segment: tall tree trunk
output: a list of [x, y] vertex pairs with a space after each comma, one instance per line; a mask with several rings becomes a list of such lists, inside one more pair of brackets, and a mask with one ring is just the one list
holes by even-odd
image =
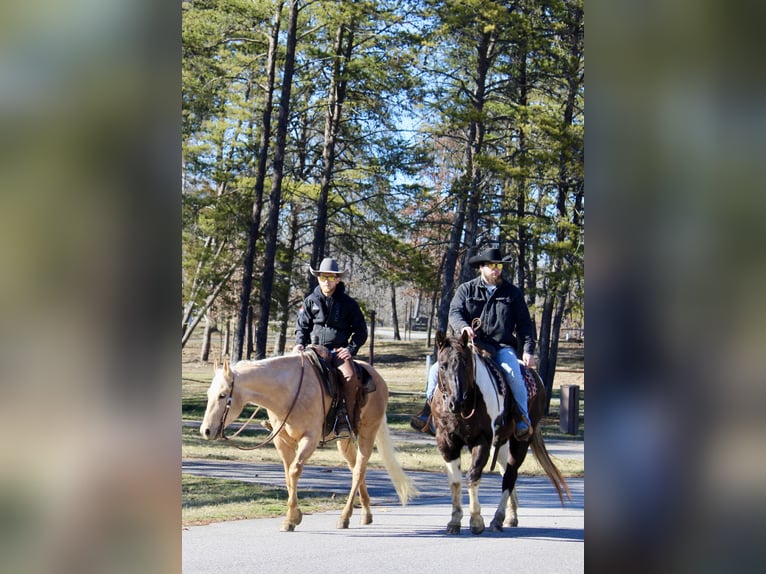
[[[582, 11], [574, 10], [571, 14], [574, 18], [568, 22], [568, 35], [564, 38], [570, 42], [571, 52], [567, 61], [568, 74], [566, 78], [568, 89], [561, 126], [561, 146], [559, 150], [557, 212], [559, 224], [556, 229], [556, 245], [564, 245], [568, 240], [572, 246], [576, 244], [574, 234], [578, 233], [582, 203], [582, 186], [577, 183], [578, 178], [571, 176], [570, 167], [576, 149], [570, 136], [574, 117], [575, 103], [582, 79], [578, 69], [582, 54]], [[551, 294], [546, 294], [546, 303], [550, 302], [546, 311], [546, 322], [551, 325], [543, 342], [541, 326], [541, 343], [545, 342], [545, 356], [539, 357], [545, 360], [545, 374], [543, 378], [547, 390], [552, 390], [556, 366], [560, 329], [573, 274], [571, 262], [571, 248], [565, 251], [557, 247], [554, 251], [553, 257]], [[567, 200], [573, 188], [575, 192], [575, 206], [570, 219], [567, 208]], [[563, 222], [573, 223], [571, 232]]]
[[203, 332], [203, 336], [200, 354], [200, 361], [205, 362], [209, 362], [209, 354], [211, 346], [211, 337], [216, 328], [215, 322], [211, 319], [209, 314], [205, 314], [205, 327]]
[[456, 268], [461, 245], [460, 241], [463, 231], [465, 216], [467, 196], [467, 187], [463, 179], [459, 178], [453, 184], [451, 195], [458, 200], [455, 216], [451, 229], [448, 246], [444, 258], [444, 271], [440, 298], [437, 324], [440, 331], [447, 334], [449, 308], [454, 289]]
[[223, 352], [223, 356], [230, 356], [231, 329], [231, 323], [230, 318], [227, 317], [224, 331]]
[[390, 283], [391, 295], [392, 317], [393, 330], [393, 334], [394, 340], [399, 341], [401, 340], [401, 337], [399, 329], [399, 324], [397, 307], [396, 302], [396, 288], [393, 282]]
[[292, 203], [291, 210], [288, 244], [286, 247], [285, 259], [280, 266], [281, 273], [285, 279], [284, 287], [279, 291], [278, 303], [280, 311], [279, 320], [279, 332], [274, 352], [278, 355], [284, 354], [286, 346], [290, 315], [290, 300], [291, 288], [290, 279], [295, 257], [295, 248], [298, 236], [299, 221], [298, 214], [298, 209], [296, 205]]
[[262, 210], [271, 127], [272, 110], [278, 40], [281, 24], [281, 15], [284, 2], [279, 2], [276, 7], [269, 44], [267, 60], [267, 80], [264, 92], [264, 106], [262, 116], [262, 123], [259, 141], [254, 190], [254, 200], [248, 237], [248, 242], [244, 258], [242, 283], [236, 329], [234, 340], [233, 360], [241, 360], [243, 353], [243, 345], [251, 296], [254, 262], [256, 247], [260, 226], [260, 219]]
[[246, 334], [246, 350], [246, 357], [249, 361], [251, 359], [253, 352], [253, 333], [254, 313], [254, 309], [252, 305], [249, 305], [247, 313]]
[[269, 214], [266, 231], [266, 244], [264, 252], [264, 268], [260, 301], [260, 312], [255, 341], [255, 359], [261, 359], [266, 356], [266, 350], [271, 298], [274, 276], [282, 184], [286, 143], [289, 117], [290, 99], [294, 69], [297, 40], [297, 23], [299, 8], [299, 0], [291, 0], [285, 61], [277, 130], [274, 160], [274, 169], [270, 196]]
[[[475, 242], [478, 219], [479, 185], [480, 173], [475, 161], [476, 155], [480, 152], [483, 140], [484, 124], [473, 119], [469, 123], [468, 136], [464, 153], [464, 166], [463, 175], [454, 183], [452, 192], [458, 199], [455, 218], [451, 231], [444, 263], [444, 278], [439, 305], [438, 320], [438, 329], [447, 333], [449, 307], [455, 286], [455, 273], [461, 249], [461, 240], [467, 223], [466, 242], [469, 252], [467, 258], [475, 251]], [[472, 109], [480, 118], [486, 98], [486, 77], [493, 58], [495, 38], [494, 33], [484, 33], [478, 47], [476, 84], [472, 96]], [[464, 264], [461, 270], [460, 281], [466, 281], [473, 277], [471, 267]]]
[[522, 38], [520, 42], [519, 81], [518, 105], [521, 111], [521, 125], [515, 131], [518, 142], [517, 151], [518, 164], [521, 168], [521, 174], [516, 180], [517, 192], [517, 219], [516, 226], [518, 231], [517, 236], [517, 285], [528, 294], [534, 293], [535, 284], [526, 283], [529, 279], [527, 272], [528, 266], [528, 258], [529, 236], [527, 218], [527, 185], [526, 174], [528, 157], [527, 140], [526, 136], [528, 119], [527, 112], [529, 90], [526, 65], [527, 59], [526, 38]]
[[[342, 110], [346, 96], [347, 82], [344, 78], [346, 68], [351, 58], [353, 48], [354, 28], [352, 24], [340, 24], [337, 30], [333, 49], [334, 57], [325, 119], [324, 140], [322, 155], [322, 173], [320, 181], [320, 191], [317, 203], [317, 218], [312, 249], [311, 265], [317, 269], [326, 252], [328, 217], [328, 204], [329, 194], [333, 179], [337, 140], [340, 129]], [[317, 284], [317, 279], [309, 273], [308, 278], [309, 289], [313, 289]]]
[[[476, 77], [472, 101], [473, 114], [470, 122], [468, 138], [465, 151], [465, 166], [466, 174], [470, 181], [467, 206], [465, 240], [467, 248], [464, 261], [476, 253], [479, 217], [480, 201], [482, 194], [482, 178], [477, 159], [482, 152], [485, 130], [483, 116], [487, 95], [487, 75], [494, 59], [495, 37], [494, 32], [484, 32], [477, 48], [477, 56]], [[473, 279], [473, 270], [470, 265], [463, 264], [461, 271], [461, 283]]]

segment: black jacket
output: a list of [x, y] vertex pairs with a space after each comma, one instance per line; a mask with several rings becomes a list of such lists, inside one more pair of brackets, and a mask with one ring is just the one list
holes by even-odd
[[523, 351], [532, 354], [535, 349], [535, 331], [531, 321], [531, 317], [522, 292], [518, 287], [507, 281], [500, 283], [491, 296], [480, 276], [459, 286], [450, 304], [449, 319], [450, 326], [459, 334], [463, 327], [470, 326], [473, 319], [479, 317], [481, 321], [481, 326], [477, 335], [480, 339], [486, 339], [495, 343], [518, 349], [516, 336], [523, 342]]
[[312, 343], [322, 345], [330, 349], [347, 347], [352, 355], [356, 355], [360, 347], [366, 342], [368, 334], [366, 322], [359, 306], [355, 300], [345, 293], [345, 284], [340, 282], [331, 297], [325, 297], [318, 286], [305, 299], [302, 306], [297, 315], [296, 344], [307, 345]]

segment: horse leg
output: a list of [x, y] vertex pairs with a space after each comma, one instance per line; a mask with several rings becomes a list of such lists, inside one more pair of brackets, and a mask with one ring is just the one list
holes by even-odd
[[286, 517], [279, 529], [284, 532], [291, 532], [302, 522], [302, 513], [298, 505], [297, 487], [305, 462], [315, 450], [317, 442], [304, 436], [298, 443], [297, 453], [288, 445], [279, 441], [275, 440], [275, 444], [283, 459], [288, 496]]
[[481, 509], [478, 495], [478, 491], [483, 469], [488, 462], [490, 450], [490, 444], [482, 442], [471, 448], [472, 456], [472, 461], [467, 473], [467, 486], [469, 495], [470, 525], [471, 532], [476, 535], [481, 534], [485, 529], [485, 525], [481, 513]]
[[[497, 505], [497, 510], [495, 510], [495, 515], [489, 525], [490, 532], [502, 532], [504, 523], [506, 522], [506, 507], [511, 511], [511, 503], [515, 498], [515, 491], [510, 491], [504, 487], [500, 496], [500, 501]], [[509, 450], [507, 441], [498, 449], [498, 460], [507, 462]], [[506, 465], [501, 463], [500, 474], [505, 477]], [[516, 512], [514, 506], [513, 511], [513, 516], [515, 519]]]
[[447, 534], [460, 534], [461, 524], [463, 514], [461, 500], [461, 484], [460, 457], [456, 459], [445, 463], [452, 499], [452, 512], [450, 521], [448, 523], [446, 531]]
[[352, 486], [346, 504], [343, 509], [337, 523], [337, 528], [344, 529], [349, 527], [350, 519], [353, 512], [353, 503], [358, 487], [358, 474], [356, 470], [357, 455], [354, 443], [351, 438], [337, 440], [337, 448], [346, 461], [348, 467], [352, 474]]
[[518, 517], [517, 513], [518, 509], [518, 502], [517, 491], [515, 485], [508, 500], [507, 507], [508, 513], [506, 518], [503, 523], [504, 526], [513, 527], [518, 527]]
[[473, 535], [477, 535], [483, 533], [485, 526], [481, 513], [481, 509], [478, 497], [478, 492], [480, 480], [478, 480], [468, 485], [470, 518], [470, 529]]
[[506, 466], [506, 470], [503, 476], [503, 490], [510, 493], [507, 502], [507, 515], [503, 522], [503, 526], [514, 527], [518, 527], [518, 501], [517, 492], [515, 486], [518, 476], [518, 470], [525, 459], [528, 449], [528, 443], [512, 441], [513, 451]]
[[[374, 447], [377, 428], [365, 428], [360, 423], [360, 431], [357, 442], [358, 446], [358, 452], [361, 457], [362, 471], [360, 474], [359, 491], [359, 495], [361, 506], [361, 525], [367, 525], [372, 524], [373, 520], [370, 503], [370, 497], [366, 483], [366, 469]], [[356, 464], [360, 464], [359, 459]]]

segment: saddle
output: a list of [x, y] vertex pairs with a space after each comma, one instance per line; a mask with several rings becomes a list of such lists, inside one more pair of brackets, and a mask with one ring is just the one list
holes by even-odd
[[[341, 371], [333, 363], [333, 357], [325, 346], [311, 344], [305, 348], [306, 355], [323, 385], [328, 395], [332, 400], [331, 406], [325, 419], [323, 431], [325, 436], [332, 433], [339, 407], [343, 404], [345, 394], [344, 390], [345, 378]], [[358, 434], [358, 425], [360, 410], [366, 403], [367, 395], [376, 389], [376, 385], [370, 374], [357, 363], [352, 361], [357, 376], [360, 380], [361, 384], [354, 398], [353, 413], [348, 413], [351, 421], [354, 433]]]
[[[511, 391], [507, 380], [499, 364], [492, 358], [497, 350], [496, 344], [474, 339], [474, 348], [484, 361], [487, 366], [490, 377], [503, 401], [503, 410], [498, 418], [495, 422], [496, 427], [504, 425], [505, 413], [510, 413], [512, 418], [515, 420], [521, 416], [519, 409]], [[532, 369], [521, 363], [520, 368], [526, 387], [528, 400], [531, 401], [537, 392], [537, 385], [535, 375]]]

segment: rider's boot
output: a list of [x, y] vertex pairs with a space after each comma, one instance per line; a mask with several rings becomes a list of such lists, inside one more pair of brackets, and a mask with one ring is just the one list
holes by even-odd
[[526, 387], [522, 381], [521, 386], [523, 387], [522, 392], [513, 392], [514, 398], [518, 406], [520, 415], [515, 427], [514, 432], [515, 437], [520, 440], [530, 440], [533, 430], [529, 417], [528, 408], [528, 403]]
[[427, 432], [430, 434], [435, 436], [435, 429], [432, 416], [431, 415], [431, 408], [430, 401], [427, 399], [422, 410], [411, 418], [410, 424], [413, 429], [420, 432]]

